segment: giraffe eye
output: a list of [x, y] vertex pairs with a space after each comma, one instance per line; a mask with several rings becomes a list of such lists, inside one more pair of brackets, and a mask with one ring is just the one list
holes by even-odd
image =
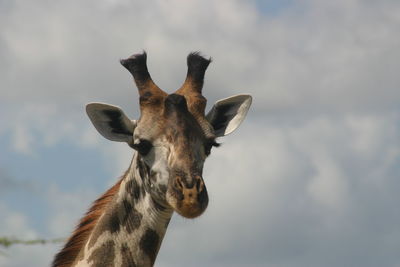
[[143, 156], [147, 155], [153, 146], [150, 141], [144, 139], [140, 139], [140, 142], [137, 144], [133, 144], [132, 147], [136, 150]]

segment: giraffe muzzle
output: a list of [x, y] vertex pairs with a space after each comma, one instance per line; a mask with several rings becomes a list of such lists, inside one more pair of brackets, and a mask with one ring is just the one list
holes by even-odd
[[206, 188], [202, 176], [196, 175], [190, 179], [186, 179], [179, 176], [175, 178], [175, 182], [173, 184], [173, 201], [170, 201], [171, 206], [181, 215], [187, 218], [194, 218], [199, 216], [203, 213], [206, 208], [208, 204], [208, 196]]

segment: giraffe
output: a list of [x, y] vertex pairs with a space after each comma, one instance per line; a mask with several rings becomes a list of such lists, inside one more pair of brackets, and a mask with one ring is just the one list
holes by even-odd
[[205, 116], [206, 99], [202, 95], [202, 90], [205, 72], [212, 59], [205, 58], [197, 52], [190, 53], [187, 58], [188, 72], [183, 84], [174, 94], [167, 94], [154, 83], [147, 69], [147, 54], [144, 52], [119, 61], [132, 75], [139, 92], [140, 119], [131, 121], [119, 107], [101, 103], [91, 103], [86, 106], [88, 116], [99, 133], [109, 140], [126, 143], [136, 151], [128, 169], [118, 182], [95, 201], [89, 210], [79, 223], [61, 251], [56, 255], [52, 263], [52, 267], [105, 266], [115, 267], [140, 266], [153, 266], [171, 217], [175, 211], [185, 218], [194, 218], [200, 216], [205, 210], [208, 204], [208, 194], [202, 175], [203, 165], [212, 148], [219, 146], [215, 139], [233, 132], [243, 121], [251, 104], [251, 95], [238, 95], [217, 101]]

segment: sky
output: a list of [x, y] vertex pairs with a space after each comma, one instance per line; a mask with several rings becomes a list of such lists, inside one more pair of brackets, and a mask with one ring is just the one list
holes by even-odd
[[[398, 207], [400, 182], [400, 49], [400, 2], [393, 0], [370, 1], [352, 0], [323, 1], [315, 0], [256, 1], [224, 0], [164, 0], [134, 1], [122, 0], [56, 1], [0, 0], [0, 235], [26, 239], [67, 237], [89, 205], [127, 170], [133, 151], [124, 144], [107, 141], [98, 134], [86, 116], [84, 109], [86, 102], [104, 102], [120, 106], [133, 120], [139, 116], [137, 91], [128, 72], [119, 64], [119, 60], [146, 49], [148, 55], [148, 67], [155, 82], [169, 93], [180, 87], [186, 75], [186, 55], [193, 50], [214, 58], [207, 71], [203, 93], [208, 99], [208, 109], [219, 99], [241, 93], [252, 94], [253, 103], [246, 120], [236, 132], [219, 140], [223, 145], [212, 152], [205, 165], [204, 177], [210, 197], [209, 207], [200, 218], [191, 221], [174, 214], [155, 265], [164, 267], [175, 266], [258, 266], [273, 267], [400, 266], [400, 211]], [[0, 267], [48, 266], [61, 244], [30, 246], [16, 245], [0, 251]]]

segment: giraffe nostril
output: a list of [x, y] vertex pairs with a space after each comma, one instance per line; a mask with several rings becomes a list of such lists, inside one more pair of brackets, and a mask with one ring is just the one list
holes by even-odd
[[183, 189], [183, 185], [180, 177], [179, 176], [176, 180], [176, 187], [181, 190]]
[[197, 192], [201, 192], [203, 190], [204, 186], [204, 185], [203, 181], [201, 177], [197, 177], [196, 180], [196, 186]]

